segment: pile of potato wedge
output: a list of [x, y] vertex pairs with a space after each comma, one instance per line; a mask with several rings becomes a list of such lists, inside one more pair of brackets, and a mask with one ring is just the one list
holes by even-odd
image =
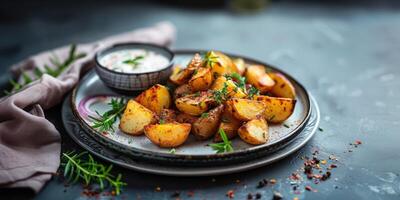
[[294, 111], [296, 100], [296, 92], [292, 84], [286, 77], [279, 73], [265, 71], [265, 66], [248, 64], [242, 58], [231, 58], [221, 52], [209, 51], [203, 57], [196, 53], [186, 67], [175, 66], [169, 80], [173, 84], [174, 88], [158, 84], [144, 91], [134, 99], [129, 100], [120, 121], [119, 127], [124, 133], [132, 135], [140, 135], [145, 134], [150, 141], [160, 147], [168, 148], [177, 147], [185, 143], [191, 133], [199, 140], [206, 140], [213, 138], [213, 142], [220, 142], [222, 137], [218, 133], [221, 128], [230, 140], [238, 135], [244, 142], [254, 145], [265, 144], [269, 138], [268, 123], [281, 123], [290, 117]]

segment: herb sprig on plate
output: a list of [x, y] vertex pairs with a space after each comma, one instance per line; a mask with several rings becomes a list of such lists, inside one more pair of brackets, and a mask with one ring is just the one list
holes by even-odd
[[94, 160], [92, 156], [86, 152], [78, 153], [70, 152], [68, 153], [62, 153], [62, 161], [61, 165], [64, 166], [64, 176], [67, 180], [73, 184], [79, 180], [83, 180], [85, 185], [95, 183], [99, 184], [101, 190], [105, 189], [106, 185], [112, 186], [118, 196], [119, 195], [122, 187], [128, 185], [122, 181], [122, 174], [115, 176], [110, 173], [112, 169], [113, 165], [106, 166]]
[[92, 127], [94, 128], [98, 128], [100, 132], [101, 131], [107, 131], [111, 130], [114, 131], [113, 125], [116, 120], [121, 117], [122, 112], [125, 110], [126, 104], [125, 100], [123, 98], [117, 99], [112, 98], [110, 103], [107, 104], [111, 106], [111, 109], [107, 111], [103, 114], [100, 114], [97, 110], [96, 112], [99, 117], [88, 116], [94, 121]]
[[234, 150], [232, 146], [231, 140], [230, 142], [228, 138], [226, 135], [226, 134], [223, 129], [219, 129], [218, 133], [219, 133], [223, 141], [224, 142], [217, 143], [213, 143], [208, 145], [210, 146], [218, 153], [230, 152]]

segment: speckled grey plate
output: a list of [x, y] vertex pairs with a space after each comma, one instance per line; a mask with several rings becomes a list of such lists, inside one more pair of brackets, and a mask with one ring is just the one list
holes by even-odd
[[65, 99], [62, 109], [62, 119], [67, 132], [75, 142], [91, 153], [107, 161], [126, 168], [142, 172], [165, 175], [178, 176], [204, 176], [228, 174], [252, 169], [270, 164], [270, 163], [278, 161], [295, 152], [305, 145], [312, 137], [316, 132], [320, 119], [320, 115], [318, 106], [314, 99], [311, 96], [311, 105], [312, 107], [309, 119], [304, 128], [294, 139], [290, 141], [286, 147], [264, 156], [249, 161], [230, 164], [221, 166], [217, 165], [203, 166], [198, 167], [190, 166], [176, 166], [155, 164], [150, 162], [146, 162], [142, 160], [109, 148], [93, 139], [88, 133], [83, 130], [78, 119], [74, 115], [71, 109], [71, 105], [69, 99]]
[[[249, 145], [239, 139], [233, 139], [232, 143], [235, 150], [228, 153], [218, 154], [210, 147], [206, 145], [212, 141], [196, 141], [192, 136], [181, 147], [177, 148], [175, 154], [168, 153], [169, 149], [160, 148], [153, 144], [144, 136], [132, 136], [125, 134], [118, 129], [118, 122], [115, 123], [115, 132], [108, 134], [101, 133], [91, 127], [91, 121], [83, 114], [79, 112], [77, 107], [82, 100], [90, 96], [103, 95], [107, 95], [122, 96], [105, 86], [94, 71], [91, 71], [85, 76], [74, 90], [71, 97], [72, 111], [79, 121], [83, 129], [97, 141], [113, 149], [144, 160], [167, 164], [206, 165], [212, 165], [247, 161], [276, 151], [288, 144], [292, 139], [298, 135], [305, 126], [310, 116], [311, 107], [309, 95], [303, 86], [287, 74], [279, 70], [264, 63], [241, 56], [230, 55], [230, 56], [244, 58], [246, 62], [260, 64], [266, 66], [272, 70], [282, 73], [292, 81], [297, 93], [297, 101], [295, 110], [292, 116], [284, 124], [274, 124], [269, 126], [270, 136], [270, 140], [265, 144], [257, 146]], [[179, 64], [186, 65], [194, 54], [202, 51], [179, 51], [175, 53], [175, 64]], [[105, 103], [95, 103], [89, 109], [97, 110], [101, 112], [108, 108]], [[131, 93], [133, 97], [138, 94]]]

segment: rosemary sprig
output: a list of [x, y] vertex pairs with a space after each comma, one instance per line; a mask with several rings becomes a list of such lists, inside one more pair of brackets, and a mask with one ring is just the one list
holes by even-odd
[[73, 184], [79, 180], [83, 180], [85, 185], [88, 185], [94, 182], [98, 184], [102, 190], [104, 189], [106, 184], [110, 185], [114, 188], [117, 195], [119, 195], [121, 191], [121, 187], [127, 185], [125, 182], [121, 181], [122, 176], [123, 175], [119, 174], [115, 176], [110, 173], [112, 169], [113, 165], [106, 166], [94, 160], [92, 156], [86, 152], [84, 152], [77, 154], [73, 152], [67, 153], [62, 153], [62, 166], [64, 166], [64, 176], [67, 180]]
[[212, 150], [216, 150], [216, 153], [219, 153], [230, 152], [234, 150], [232, 146], [232, 144], [229, 140], [225, 133], [223, 129], [219, 129], [219, 133], [223, 141], [224, 142], [216, 143], [208, 144], [214, 149]]
[[33, 73], [36, 77], [34, 79], [29, 76], [25, 71], [22, 71], [21, 74], [23, 81], [23, 83], [19, 83], [15, 80], [11, 79], [9, 81], [13, 88], [9, 91], [5, 91], [4, 90], [5, 94], [9, 94], [14, 91], [18, 91], [24, 87], [25, 86], [36, 80], [41, 78], [43, 74], [47, 74], [52, 76], [55, 77], [59, 76], [61, 73], [73, 63], [77, 60], [87, 55], [84, 53], [76, 53], [76, 45], [72, 44], [70, 48], [68, 57], [62, 62], [60, 62], [58, 57], [55, 54], [54, 56], [49, 58], [50, 61], [53, 66], [53, 67], [46, 65], [43, 66], [44, 70], [43, 71], [41, 70], [37, 67], [34, 68]]
[[144, 56], [136, 56], [135, 58], [131, 59], [130, 59], [123, 61], [123, 63], [128, 64], [135, 68], [138, 67], [139, 63], [140, 64], [139, 60], [140, 61], [144, 59]]
[[97, 118], [92, 116], [88, 116], [93, 120], [93, 124], [92, 126], [93, 128], [97, 128], [102, 132], [111, 130], [114, 131], [113, 125], [116, 120], [120, 117], [126, 106], [126, 103], [123, 98], [117, 99], [112, 98], [110, 103], [107, 104], [111, 106], [111, 109], [107, 111], [103, 114], [101, 115], [97, 110], [96, 112], [99, 117]]

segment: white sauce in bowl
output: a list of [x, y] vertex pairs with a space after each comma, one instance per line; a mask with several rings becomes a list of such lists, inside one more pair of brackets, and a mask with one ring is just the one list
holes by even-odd
[[166, 67], [170, 62], [168, 58], [160, 54], [153, 51], [146, 50], [140, 49], [124, 49], [122, 50], [117, 50], [109, 53], [100, 57], [99, 62], [101, 65], [111, 70], [119, 72], [134, 73], [143, 73], [157, 71], [162, 69]]

